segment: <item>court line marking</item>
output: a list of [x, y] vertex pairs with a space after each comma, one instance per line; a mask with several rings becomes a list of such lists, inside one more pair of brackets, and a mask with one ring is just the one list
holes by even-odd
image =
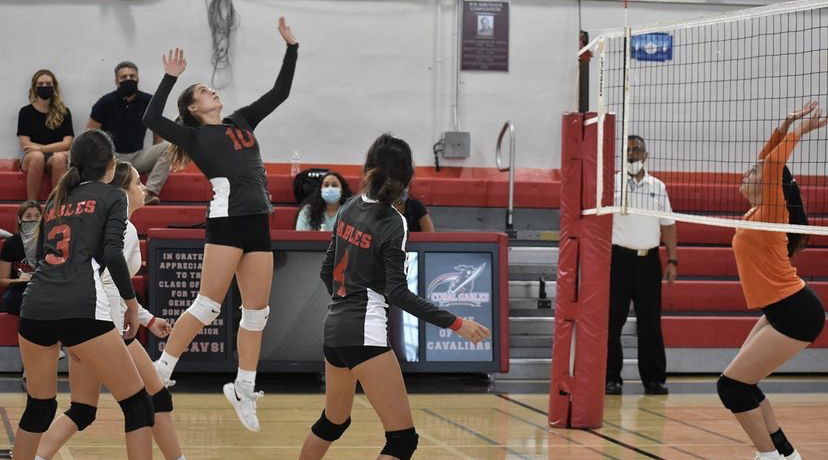
[[0, 407], [0, 419], [1, 417], [10, 445], [13, 445], [15, 441], [15, 435], [8, 416], [7, 411], [5, 407]]
[[[445, 443], [437, 437], [430, 434], [424, 431], [420, 427], [416, 430], [418, 434], [428, 440], [434, 443], [439, 447], [444, 449], [447, 451], [452, 453], [460, 458], [463, 458], [469, 460], [475, 460], [473, 457], [469, 456], [455, 448]], [[425, 446], [420, 446], [421, 448]]]
[[[614, 460], [622, 460], [617, 457], [610, 455], [590, 446], [587, 446], [580, 442], [559, 433], [555, 431], [551, 431], [549, 427], [540, 425], [522, 418], [518, 416], [502, 410], [498, 408], [493, 409], [509, 417], [525, 423], [551, 434], [564, 439], [577, 445], [582, 446], [586, 449], [597, 453], [607, 458]], [[548, 446], [547, 449], [548, 449], [554, 446]]]
[[510, 454], [526, 460], [530, 460], [532, 459], [506, 446], [502, 445], [496, 441], [461, 424], [438, 414], [426, 408], [422, 409], [422, 411], [444, 422], [462, 430], [494, 446], [500, 447], [507, 451]]
[[604, 424], [608, 425], [622, 431], [638, 436], [642, 438], [663, 446], [673, 449], [700, 460], [708, 460], [707, 458], [698, 455], [671, 444], [665, 444], [663, 441], [656, 439], [635, 431], [613, 423], [603, 419]]
[[[589, 433], [644, 456], [656, 460], [666, 460], [666, 459], [624, 442], [603, 434], [591, 429], [583, 429], [582, 431]], [[520, 406], [537, 413], [542, 414], [548, 417], [548, 413], [532, 406], [511, 398], [503, 393], [495, 393], [494, 395], [509, 402]]]
[[745, 445], [745, 442], [719, 433], [702, 427], [697, 426], [679, 419], [674, 418], [651, 410], [646, 408], [639, 407], [639, 410], [643, 411], [648, 413], [686, 426], [691, 427], [716, 436], [735, 442], [739, 444]]
[[75, 460], [73, 456], [72, 456], [68, 447], [64, 445], [58, 452], [61, 456], [62, 460]]

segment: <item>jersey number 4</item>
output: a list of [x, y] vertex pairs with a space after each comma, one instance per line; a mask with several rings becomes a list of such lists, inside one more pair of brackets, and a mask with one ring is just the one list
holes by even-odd
[[247, 130], [243, 130], [236, 128], [227, 128], [226, 135], [230, 138], [234, 145], [234, 150], [238, 151], [244, 148], [249, 148], [255, 145], [255, 138], [251, 132]]
[[45, 256], [45, 261], [51, 265], [59, 265], [65, 263], [69, 256], [69, 247], [71, 239], [71, 228], [65, 224], [54, 226], [48, 233], [48, 240], [52, 241], [59, 237], [55, 246], [60, 254], [60, 255], [50, 253]]
[[349, 253], [346, 251], [341, 260], [335, 268], [334, 273], [334, 281], [340, 286], [336, 293], [338, 296], [343, 297], [347, 294], [345, 284], [345, 271], [348, 265], [349, 261]]

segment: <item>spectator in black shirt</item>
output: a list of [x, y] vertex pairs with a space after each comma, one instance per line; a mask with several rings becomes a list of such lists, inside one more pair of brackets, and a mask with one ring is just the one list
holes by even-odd
[[42, 68], [33, 75], [29, 95], [30, 104], [21, 108], [19, 112], [17, 133], [24, 156], [20, 167], [27, 175], [27, 200], [37, 200], [44, 171], [50, 172], [53, 188], [67, 169], [68, 159], [68, 152], [74, 136], [71, 114], [68, 108], [64, 105], [58, 81], [51, 71]]
[[406, 218], [409, 232], [435, 232], [436, 230], [433, 222], [429, 214], [427, 209], [423, 203], [410, 195], [408, 187], [403, 193], [398, 202], [393, 206]]
[[6, 240], [0, 252], [0, 287], [6, 288], [2, 298], [2, 311], [19, 316], [23, 293], [36, 264], [37, 244], [42, 210], [36, 201], [30, 200], [22, 203], [17, 211], [18, 219], [17, 232], [10, 238]]
[[158, 196], [170, 172], [169, 143], [163, 141], [161, 137], [154, 133], [152, 146], [144, 149], [144, 140], [147, 128], [141, 119], [153, 95], [138, 90], [138, 67], [133, 63], [125, 60], [115, 67], [116, 90], [101, 97], [93, 106], [90, 119], [87, 125], [87, 129], [101, 129], [108, 132], [112, 136], [118, 159], [129, 162], [141, 173], [147, 173], [145, 204], [156, 204], [160, 202]]

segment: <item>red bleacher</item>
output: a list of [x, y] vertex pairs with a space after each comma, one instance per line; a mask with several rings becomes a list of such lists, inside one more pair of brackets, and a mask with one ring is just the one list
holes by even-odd
[[[745, 302], [737, 278], [735, 262], [730, 246], [734, 231], [730, 228], [678, 222], [680, 281], [672, 285], [665, 285], [663, 290], [664, 328], [665, 341], [668, 347], [738, 348], [757, 319], [751, 316], [732, 316], [736, 312], [746, 312]], [[445, 168], [438, 173], [431, 167], [418, 167], [411, 193], [429, 206], [506, 207], [508, 192], [507, 175], [491, 168]], [[191, 164], [183, 171], [171, 174], [161, 194], [162, 206], [145, 207], [135, 213], [132, 219], [141, 235], [145, 235], [148, 229], [173, 225], [190, 226], [204, 222], [207, 203], [212, 196], [211, 183]], [[686, 173], [656, 173], [668, 186], [673, 209], [679, 212], [704, 212], [712, 215], [729, 213], [737, 217], [749, 207], [738, 193], [739, 175], [721, 174], [712, 180], [709, 173], [702, 177]], [[559, 208], [560, 174], [557, 170], [521, 169], [516, 172], [515, 201], [517, 208]], [[294, 204], [292, 181], [289, 164], [266, 164], [271, 200], [278, 205], [270, 223], [273, 230], [293, 229], [297, 209]], [[794, 262], [800, 274], [828, 304], [828, 236], [811, 237], [811, 248], [796, 256]], [[812, 223], [825, 226], [828, 222], [828, 178], [806, 176], [798, 178]], [[17, 160], [0, 160], [0, 201], [12, 202], [25, 200], [25, 176], [19, 172]], [[354, 192], [360, 188], [361, 167], [357, 165], [316, 165], [301, 165], [333, 169], [345, 176]], [[17, 319], [0, 313], [0, 346], [16, 344]], [[16, 228], [17, 204], [0, 204], [0, 227], [11, 231]], [[137, 293], [146, 296], [146, 282], [143, 272], [133, 279]], [[828, 333], [813, 346], [828, 347]], [[47, 197], [49, 182], [46, 178], [41, 191], [41, 199]], [[141, 240], [142, 257], [146, 260], [146, 242]]]

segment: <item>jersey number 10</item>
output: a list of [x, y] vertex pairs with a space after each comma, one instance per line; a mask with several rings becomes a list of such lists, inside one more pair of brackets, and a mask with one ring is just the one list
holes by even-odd
[[238, 151], [244, 148], [249, 148], [255, 146], [255, 138], [251, 132], [246, 130], [242, 130], [237, 128], [227, 128], [226, 135], [230, 138], [234, 145], [234, 150]]

